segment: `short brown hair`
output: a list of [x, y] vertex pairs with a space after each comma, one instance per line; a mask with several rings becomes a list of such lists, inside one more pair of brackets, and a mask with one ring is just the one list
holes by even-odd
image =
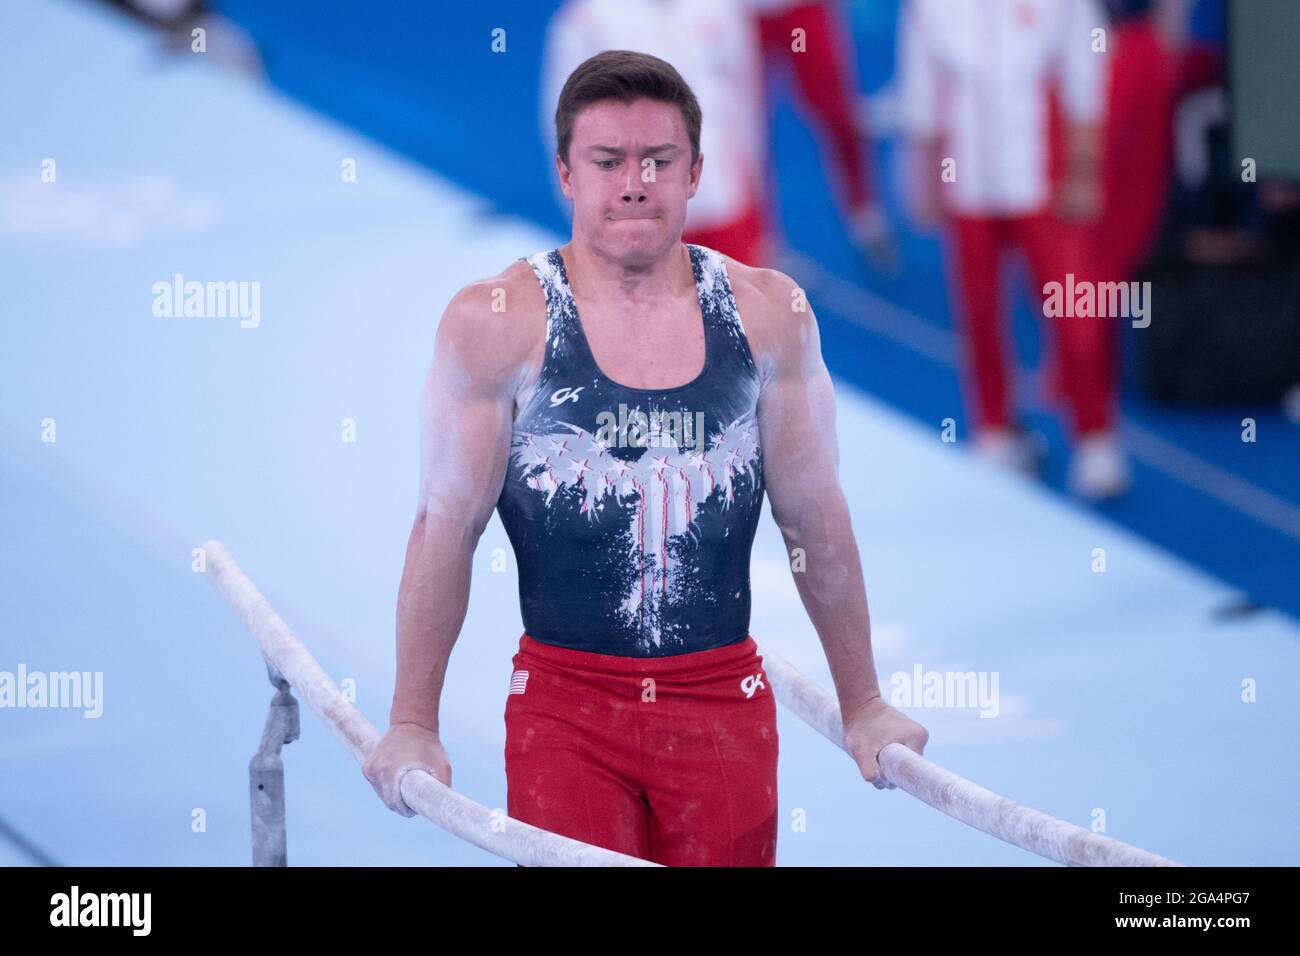
[[559, 96], [555, 115], [557, 152], [569, 166], [569, 149], [576, 117], [583, 108], [595, 102], [612, 99], [628, 104], [641, 97], [677, 105], [682, 113], [691, 147], [691, 166], [699, 157], [702, 113], [693, 91], [671, 64], [653, 55], [625, 50], [607, 50], [584, 61], [568, 77]]

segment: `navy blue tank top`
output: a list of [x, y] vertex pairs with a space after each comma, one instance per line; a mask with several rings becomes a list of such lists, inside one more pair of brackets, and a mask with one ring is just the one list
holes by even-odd
[[598, 368], [583, 330], [559, 249], [526, 257], [547, 298], [547, 337], [543, 365], [536, 386], [514, 422], [509, 465], [497, 507], [517, 558], [522, 619], [526, 633], [537, 641], [578, 650], [634, 657], [670, 656], [728, 645], [747, 638], [750, 618], [750, 553], [765, 494], [756, 410], [760, 382], [721, 255], [708, 247], [687, 244], [704, 325], [706, 356], [703, 370], [692, 382], [668, 389], [631, 388], [612, 381]]

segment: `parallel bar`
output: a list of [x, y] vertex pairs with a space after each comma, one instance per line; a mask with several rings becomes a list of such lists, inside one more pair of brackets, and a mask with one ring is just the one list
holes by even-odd
[[[1063, 864], [1081, 866], [1179, 866], [1183, 865], [1016, 803], [936, 765], [900, 743], [890, 743], [877, 756], [884, 776], [898, 787], [947, 815], [1008, 843]], [[828, 691], [808, 680], [777, 654], [761, 650], [766, 672], [780, 701], [843, 750], [843, 731], [838, 702]]]
[[[294, 687], [358, 762], [362, 764], [381, 736], [359, 711], [343, 697], [338, 688], [239, 567], [222, 544], [214, 540], [203, 544], [208, 577], [260, 644], [265, 659]], [[652, 862], [569, 839], [495, 813], [449, 788], [423, 770], [409, 770], [400, 780], [402, 800], [420, 815], [457, 836], [496, 855], [527, 866], [657, 866]]]
[[[885, 778], [906, 792], [950, 816], [1013, 845], [1064, 864], [1083, 866], [1181, 866], [1176, 862], [1018, 804], [939, 767], [899, 743], [891, 743], [878, 754]], [[208, 577], [259, 642], [266, 661], [296, 689], [359, 763], [364, 761], [381, 736], [347, 700], [217, 540], [204, 544]], [[452, 833], [492, 853], [528, 866], [653, 866], [658, 864], [575, 841], [496, 814], [445, 786], [424, 771], [414, 770], [405, 773], [400, 782], [403, 800], [424, 817]], [[762, 650], [764, 668], [780, 701], [843, 750], [842, 725], [837, 700], [826, 690], [808, 680], [778, 655]]]

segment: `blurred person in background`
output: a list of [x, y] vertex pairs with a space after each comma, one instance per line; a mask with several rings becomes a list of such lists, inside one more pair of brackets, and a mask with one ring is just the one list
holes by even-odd
[[1113, 24], [1108, 58], [1106, 114], [1103, 138], [1101, 211], [1090, 230], [1090, 250], [1098, 275], [1109, 281], [1130, 281], [1150, 251], [1167, 206], [1173, 171], [1175, 110], [1180, 99], [1191, 91], [1206, 86], [1222, 74], [1223, 62], [1220, 52], [1208, 44], [1191, 42], [1190, 15], [1194, 0], [1107, 0]]
[[[1100, 131], [1103, 118], [1103, 53], [1094, 50], [1097, 30], [1105, 30], [1108, 20], [1096, 0], [906, 0], [902, 11], [899, 36], [900, 120], [908, 141], [909, 205], [920, 226], [933, 226], [946, 217], [950, 227], [950, 268], [955, 277], [954, 296], [965, 348], [965, 386], [974, 420], [975, 447], [980, 453], [1008, 467], [1031, 472], [1040, 467], [1033, 441], [1013, 413], [1005, 355], [1000, 274], [1006, 249], [1023, 251], [1035, 283], [1045, 296], [1048, 282], [1096, 281], [1083, 224], [1096, 217], [1101, 208]], [[1068, 315], [1057, 318], [1047, 332], [1056, 352], [1048, 349], [1052, 398], [1064, 400], [1071, 414], [1073, 452], [1067, 481], [1074, 493], [1094, 500], [1122, 495], [1130, 483], [1129, 466], [1115, 432], [1115, 378], [1111, 370], [1111, 318]], [[1051, 134], [1053, 110], [1063, 113], [1064, 153], [1054, 165]]]
[[652, 54], [673, 63], [696, 92], [703, 112], [702, 151], [711, 170], [689, 206], [683, 241], [712, 247], [754, 267], [774, 267], [779, 230], [769, 204], [774, 198], [768, 184], [774, 181], [766, 119], [765, 65], [790, 65], [809, 117], [816, 123], [828, 147], [837, 199], [854, 242], [869, 262], [886, 269], [895, 261], [894, 244], [887, 218], [873, 195], [861, 129], [854, 112], [856, 81], [844, 23], [830, 0], [614, 0], [573, 0], [564, 4], [548, 24], [541, 80], [543, 137], [552, 153], [555, 147], [552, 110], [564, 80], [580, 62], [606, 49], [624, 49]]
[[873, 190], [866, 150], [867, 136], [854, 105], [857, 98], [858, 84], [848, 25], [832, 0], [747, 0], [756, 14], [765, 63], [772, 68], [788, 62], [810, 119], [814, 120], [830, 152], [837, 192], [837, 201], [856, 246], [873, 266], [890, 269], [896, 262], [896, 248], [889, 221]]

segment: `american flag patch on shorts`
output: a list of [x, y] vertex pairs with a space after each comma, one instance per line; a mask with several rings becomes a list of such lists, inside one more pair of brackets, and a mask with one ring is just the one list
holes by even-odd
[[513, 672], [509, 692], [511, 694], [524, 694], [526, 685], [529, 675], [528, 670], [517, 670]]

